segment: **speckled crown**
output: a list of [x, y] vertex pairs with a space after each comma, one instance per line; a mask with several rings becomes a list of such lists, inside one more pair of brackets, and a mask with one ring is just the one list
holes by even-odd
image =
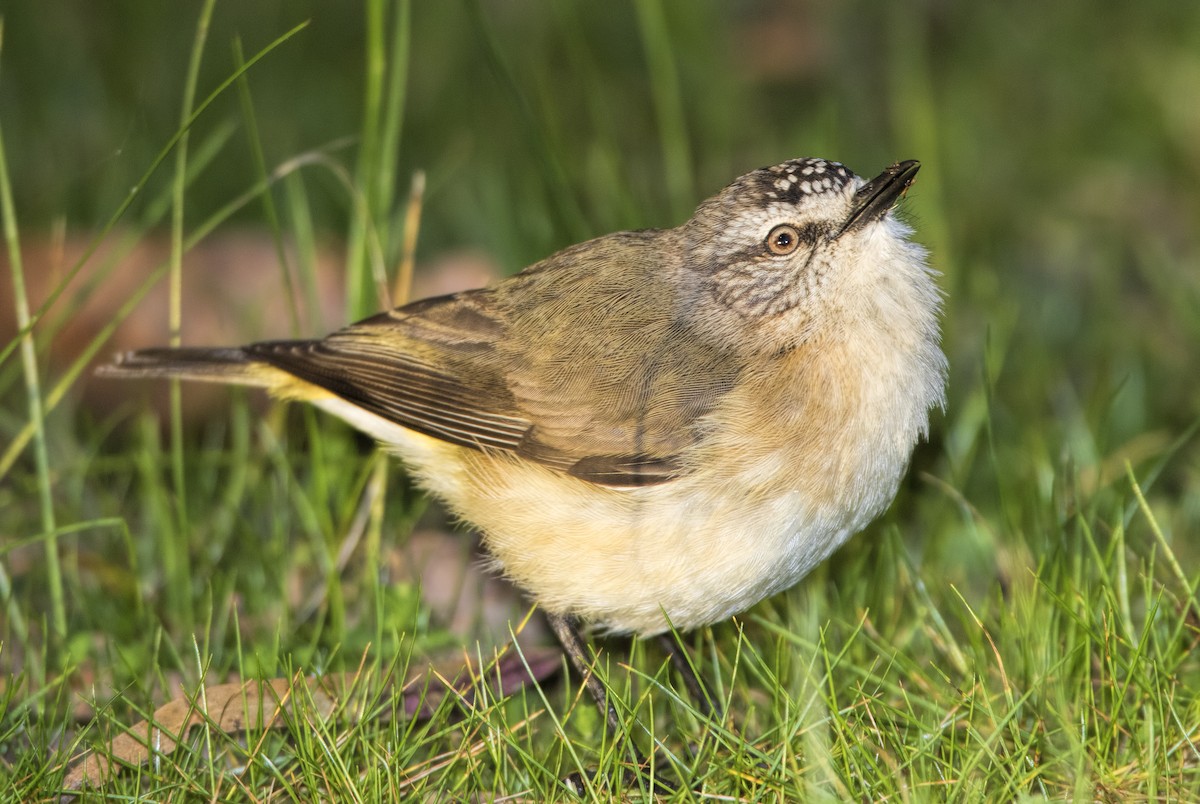
[[840, 163], [818, 158], [803, 158], [792, 160], [756, 171], [762, 183], [761, 188], [765, 197], [796, 203], [804, 197], [839, 190], [856, 177], [853, 172]]

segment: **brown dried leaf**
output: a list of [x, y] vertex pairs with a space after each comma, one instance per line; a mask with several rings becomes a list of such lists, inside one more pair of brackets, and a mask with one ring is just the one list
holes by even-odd
[[[206, 722], [227, 734], [281, 728], [294, 712], [292, 701], [301, 684], [308, 685], [305, 710], [324, 720], [338, 713], [355, 724], [368, 712], [380, 712], [379, 717], [390, 718], [391, 708], [373, 705], [391, 691], [386, 684], [370, 702], [352, 694], [355, 685], [361, 678], [361, 668], [358, 672], [228, 683], [205, 687], [195, 696], [182, 695], [158, 708], [149, 720], [139, 722], [115, 738], [101, 751], [89, 750], [72, 761], [63, 781], [63, 789], [71, 793], [102, 784], [122, 767], [144, 764], [154, 756], [171, 754], [193, 727]], [[549, 648], [522, 648], [519, 652], [508, 646], [481, 672], [468, 658], [451, 673], [441, 672], [444, 668], [431, 664], [410, 677], [398, 690], [403, 702], [401, 710], [408, 718], [429, 719], [447, 693], [460, 696], [466, 706], [472, 704], [477, 684], [485, 684], [493, 696], [500, 697], [552, 677], [562, 666], [560, 650]]]

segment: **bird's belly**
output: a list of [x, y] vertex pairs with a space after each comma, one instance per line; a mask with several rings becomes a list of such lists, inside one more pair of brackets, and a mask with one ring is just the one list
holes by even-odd
[[727, 479], [721, 485], [704, 476], [680, 479], [654, 487], [625, 490], [603, 488], [529, 464], [505, 461], [492, 472], [475, 467], [469, 478], [487, 478], [461, 501], [462, 514], [482, 528], [489, 549], [505, 573], [550, 611], [573, 614], [611, 631], [653, 634], [672, 626], [685, 630], [717, 622], [791, 586], [880, 512], [894, 493], [903, 466], [893, 470], [885, 483], [870, 484], [878, 493], [868, 500], [848, 495], [822, 501], [784, 477], [766, 487], [761, 484], [742, 486]]
[[509, 455], [458, 447], [407, 430], [332, 398], [317, 403], [379, 438], [401, 455], [429, 490], [444, 500], [459, 517], [479, 528], [500, 570], [549, 611], [574, 615], [610, 631], [650, 635], [672, 626], [684, 630], [717, 622], [791, 586], [882, 511], [892, 499], [907, 462], [907, 451], [880, 450], [876, 439], [851, 442], [845, 449], [760, 449], [754, 460], [720, 473], [696, 472], [659, 485], [629, 489], [606, 488]]

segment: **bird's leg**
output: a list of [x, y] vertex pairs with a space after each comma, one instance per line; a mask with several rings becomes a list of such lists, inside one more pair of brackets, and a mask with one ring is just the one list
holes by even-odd
[[[547, 613], [547, 618], [570, 661], [572, 666], [579, 675], [605, 718], [614, 737], [623, 733], [624, 729], [615, 708], [609, 699], [606, 689], [596, 674], [592, 665], [588, 660], [585, 645], [573, 619], [568, 616]], [[581, 795], [587, 788], [583, 773], [571, 773], [563, 781], [570, 788]], [[659, 774], [654, 774], [652, 784], [653, 792], [665, 794], [674, 793], [675, 787], [664, 780]], [[642, 770], [652, 770], [652, 765], [632, 744], [630, 749], [635, 765]], [[636, 773], [627, 769], [623, 775], [623, 785], [633, 786], [638, 783]]]
[[695, 703], [701, 714], [707, 719], [711, 719], [714, 713], [714, 708], [707, 690], [697, 675], [690, 656], [685, 648], [674, 633], [666, 632], [658, 636], [659, 644], [668, 655], [672, 664], [681, 677], [689, 695]]
[[609, 700], [606, 689], [596, 674], [586, 655], [586, 647], [573, 618], [565, 615], [546, 613], [549, 623], [570, 661], [572, 666], [579, 675], [608, 723], [611, 733], [615, 735], [620, 734], [623, 729], [615, 708]]

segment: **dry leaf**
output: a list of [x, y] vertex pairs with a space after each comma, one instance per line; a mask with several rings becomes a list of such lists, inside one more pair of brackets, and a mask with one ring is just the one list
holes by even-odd
[[[62, 784], [71, 799], [74, 792], [101, 785], [122, 767], [147, 763], [153, 756], [171, 754], [194, 726], [205, 722], [228, 734], [282, 727], [293, 712], [292, 702], [300, 684], [307, 685], [306, 711], [324, 720], [339, 713], [355, 724], [367, 713], [376, 711], [376, 702], [389, 693], [402, 695], [404, 715], [427, 720], [447, 693], [458, 694], [470, 706], [477, 683], [482, 683], [498, 697], [552, 677], [562, 666], [560, 650], [549, 648], [522, 648], [519, 652], [509, 646], [480, 674], [469, 658], [452, 674], [445, 674], [432, 664], [412, 676], [396, 691], [390, 691], [386, 684], [369, 704], [352, 692], [363, 671], [315, 676], [226, 683], [202, 688], [202, 694], [177, 698], [158, 708], [149, 720], [140, 722], [115, 738], [101, 751], [88, 751], [72, 761]], [[390, 717], [391, 707], [381, 707], [381, 717]]]

